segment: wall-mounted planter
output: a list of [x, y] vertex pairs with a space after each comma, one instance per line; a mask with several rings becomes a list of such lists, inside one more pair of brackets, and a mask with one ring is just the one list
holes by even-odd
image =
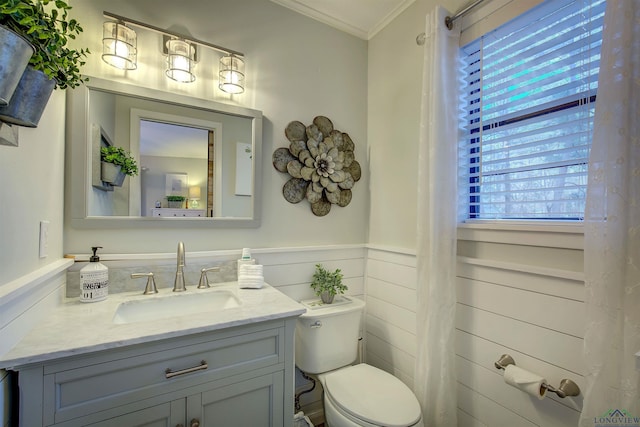
[[8, 105], [11, 98], [30, 59], [34, 52], [34, 50], [30, 43], [16, 33], [1, 25], [0, 26], [0, 106]]
[[41, 71], [37, 70], [30, 66], [27, 66], [14, 93], [9, 105], [0, 107], [0, 121], [11, 124], [27, 127], [37, 127], [38, 123], [51, 95], [55, 86], [55, 80], [49, 78]]
[[121, 166], [113, 164], [114, 163], [101, 162], [101, 179], [102, 181], [114, 186], [120, 187], [123, 185], [126, 174], [122, 173]]

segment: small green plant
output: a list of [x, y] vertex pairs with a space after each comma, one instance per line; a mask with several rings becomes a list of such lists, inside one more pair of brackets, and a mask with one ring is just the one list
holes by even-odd
[[[26, 39], [34, 47], [35, 51], [29, 63], [32, 67], [45, 73], [49, 79], [54, 79], [56, 83], [55, 87], [63, 89], [75, 87], [88, 80], [80, 74], [80, 66], [84, 65], [86, 56], [90, 53], [88, 49], [70, 49], [67, 45], [70, 39], [74, 39], [84, 30], [75, 19], [68, 20], [68, 10], [72, 8], [63, 0], [1, 0], [0, 5], [0, 23]], [[53, 6], [45, 8], [51, 2]]]
[[105, 147], [101, 147], [101, 161], [121, 166], [121, 169], [123, 173], [130, 176], [134, 176], [138, 175], [138, 167], [136, 161], [129, 152], [120, 147], [112, 146]]
[[[320, 264], [315, 264], [316, 269], [312, 278], [311, 287], [315, 292], [316, 296], [323, 296], [324, 293], [328, 296], [331, 301], [335, 295], [342, 294], [349, 288], [342, 283], [343, 275], [340, 269], [337, 269], [333, 272], [328, 271]], [[322, 300], [326, 302], [324, 298]]]
[[166, 196], [167, 201], [174, 202], [183, 202], [186, 198], [187, 197], [176, 195], [170, 195]]

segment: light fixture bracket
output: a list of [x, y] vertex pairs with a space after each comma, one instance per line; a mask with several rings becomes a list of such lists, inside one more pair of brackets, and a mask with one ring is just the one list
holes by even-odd
[[217, 45], [183, 34], [161, 28], [156, 26], [132, 19], [106, 11], [103, 11], [103, 16], [105, 17], [131, 25], [150, 30], [175, 38], [181, 39], [193, 44], [202, 46], [224, 53], [228, 55], [232, 55], [243, 58], [245, 55], [241, 52]]

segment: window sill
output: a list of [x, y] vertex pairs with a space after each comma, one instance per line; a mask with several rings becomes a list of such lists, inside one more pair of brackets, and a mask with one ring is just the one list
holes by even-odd
[[531, 246], [550, 247], [582, 250], [584, 245], [583, 222], [545, 221], [485, 220], [474, 220], [458, 224], [458, 240], [512, 244]]

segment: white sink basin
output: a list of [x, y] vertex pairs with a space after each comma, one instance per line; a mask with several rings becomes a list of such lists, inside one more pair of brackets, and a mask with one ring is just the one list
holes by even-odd
[[196, 291], [188, 293], [178, 293], [165, 296], [151, 296], [120, 303], [115, 312], [113, 323], [122, 324], [155, 320], [199, 314], [211, 313], [240, 306], [241, 302], [234, 293], [228, 290]]

